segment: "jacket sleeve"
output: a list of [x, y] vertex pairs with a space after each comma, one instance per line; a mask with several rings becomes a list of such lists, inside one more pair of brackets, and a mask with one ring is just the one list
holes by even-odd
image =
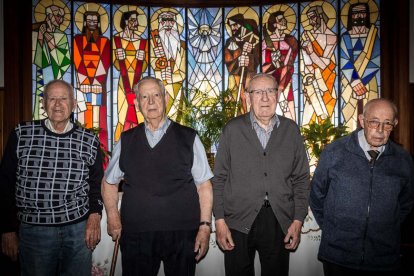
[[213, 212], [216, 220], [224, 218], [224, 189], [226, 182], [228, 178], [230, 167], [230, 157], [226, 132], [225, 128], [220, 136], [218, 150], [215, 159], [214, 170], [214, 176], [212, 180], [213, 188]]
[[97, 213], [101, 214], [103, 208], [101, 192], [101, 181], [103, 177], [102, 152], [101, 154], [99, 141], [96, 138], [96, 156], [94, 164], [89, 167], [89, 177], [88, 181], [90, 190], [89, 191], [89, 213]]
[[408, 167], [408, 177], [402, 189], [403, 189], [400, 193], [399, 197], [400, 213], [400, 222], [402, 223], [408, 215], [410, 212], [413, 206], [414, 202], [414, 169], [413, 160], [409, 157], [407, 161]]
[[295, 157], [292, 170], [291, 177], [293, 191], [293, 195], [295, 206], [294, 220], [303, 221], [306, 216], [308, 212], [308, 207], [310, 187], [310, 180], [309, 165], [305, 147], [304, 144], [303, 139], [300, 133], [299, 129], [295, 124], [296, 146]]
[[1, 224], [0, 229], [1, 233], [13, 232], [17, 231], [19, 226], [19, 222], [17, 218], [17, 210], [15, 197], [15, 193], [17, 177], [16, 177], [18, 162], [16, 150], [17, 150], [17, 146], [18, 140], [16, 132], [13, 130], [10, 134], [8, 140], [4, 153], [2, 161], [0, 168], [0, 177], [1, 181], [0, 188], [0, 208]]
[[310, 207], [317, 222], [322, 229], [323, 223], [323, 215], [324, 211], [323, 208], [325, 199], [328, 192], [329, 186], [329, 182], [328, 173], [329, 169], [328, 166], [330, 157], [329, 152], [325, 149], [322, 153], [319, 159], [317, 167], [312, 178], [311, 185], [311, 190], [309, 199], [310, 201]]

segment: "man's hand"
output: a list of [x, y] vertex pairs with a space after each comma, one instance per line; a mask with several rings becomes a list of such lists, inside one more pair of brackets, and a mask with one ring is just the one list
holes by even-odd
[[173, 83], [172, 76], [172, 70], [170, 66], [165, 67], [167, 68], [161, 70], [161, 73], [162, 79], [166, 81], [168, 85]]
[[200, 225], [198, 233], [196, 237], [194, 250], [197, 254], [195, 258], [197, 262], [198, 261], [202, 258], [204, 257], [208, 250], [209, 246], [210, 233], [211, 231], [210, 227], [206, 225]]
[[121, 234], [122, 228], [120, 217], [118, 212], [118, 214], [108, 215], [107, 222], [107, 229], [108, 233], [112, 238], [113, 242], [114, 241], [118, 240]]
[[218, 244], [222, 250], [233, 250], [235, 245], [232, 239], [231, 233], [227, 225], [224, 220], [225, 219], [219, 219], [215, 221], [216, 227], [216, 239]]
[[294, 220], [288, 229], [288, 232], [284, 239], [285, 247], [286, 249], [291, 250], [296, 250], [300, 242], [300, 238], [302, 225], [302, 222], [298, 220]]
[[97, 213], [91, 213], [88, 218], [85, 233], [85, 242], [88, 248], [92, 250], [94, 250], [96, 246], [100, 241], [101, 238], [100, 223], [101, 216]]
[[165, 56], [164, 50], [163, 49], [161, 45], [159, 44], [155, 47], [154, 48], [154, 53], [156, 58], [157, 56], [157, 58]]
[[16, 232], [10, 232], [6, 233], [2, 233], [2, 253], [9, 257], [14, 261], [17, 261], [18, 254], [18, 250], [19, 242]]
[[252, 43], [248, 42], [245, 42], [243, 45], [243, 52], [247, 54], [252, 52], [253, 47]]

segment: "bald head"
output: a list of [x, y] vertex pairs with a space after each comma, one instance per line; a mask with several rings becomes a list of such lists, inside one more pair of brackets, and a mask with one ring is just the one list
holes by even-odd
[[389, 100], [384, 98], [377, 98], [379, 99], [374, 99], [367, 102], [364, 107], [363, 112], [364, 117], [366, 118], [371, 113], [373, 109], [390, 109], [392, 110], [393, 118], [394, 122], [397, 119], [398, 115], [398, 110], [395, 104]]

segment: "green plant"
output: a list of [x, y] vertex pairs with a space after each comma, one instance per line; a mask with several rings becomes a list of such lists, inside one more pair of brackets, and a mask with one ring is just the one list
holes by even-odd
[[181, 114], [179, 123], [191, 127], [197, 131], [201, 141], [203, 144], [207, 152], [210, 152], [211, 147], [217, 143], [223, 128], [230, 119], [234, 117], [236, 107], [236, 103], [233, 99], [232, 90], [227, 90], [221, 91], [213, 97], [199, 90], [187, 90], [187, 97], [183, 97], [183, 102], [178, 112]]
[[347, 127], [343, 125], [334, 126], [329, 119], [328, 119], [319, 124], [319, 123], [314, 122], [304, 127], [301, 127], [301, 132], [304, 139], [306, 148], [312, 157], [319, 159], [321, 153], [325, 146], [335, 140], [339, 138], [348, 134]]

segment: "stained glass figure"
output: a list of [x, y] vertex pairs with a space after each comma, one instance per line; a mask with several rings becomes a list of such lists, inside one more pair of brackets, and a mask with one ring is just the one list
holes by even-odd
[[115, 141], [119, 139], [121, 132], [136, 126], [143, 121], [142, 115], [136, 110], [134, 102], [135, 98], [135, 93], [133, 89], [134, 85], [140, 80], [144, 71], [146, 70], [148, 61], [148, 40], [142, 37], [147, 28], [147, 17], [143, 10], [136, 6], [123, 5], [116, 10], [113, 17], [113, 24], [117, 32], [113, 37], [112, 41], [113, 57], [113, 65], [119, 72], [119, 76], [117, 89], [115, 90], [117, 95], [114, 99], [116, 102], [117, 116], [116, 127], [114, 135]]
[[77, 115], [78, 120], [88, 128], [99, 128], [99, 138], [101, 145], [104, 149], [108, 149], [107, 104], [107, 86], [107, 81], [108, 73], [111, 61], [110, 56], [110, 40], [102, 34], [108, 30], [109, 19], [107, 10], [103, 6], [93, 3], [86, 3], [81, 5], [76, 9], [75, 18], [75, 23], [78, 29], [81, 33], [74, 36], [73, 45], [73, 61], [76, 72], [76, 80], [77, 98], [79, 111]]
[[229, 36], [226, 40], [224, 48], [224, 59], [228, 72], [228, 89], [232, 90], [234, 99], [241, 107], [240, 113], [244, 113], [248, 111], [248, 107], [246, 101], [246, 88], [251, 77], [256, 73], [260, 63], [259, 22], [258, 13], [253, 9], [249, 7], [239, 7], [231, 9], [227, 14], [225, 23], [227, 32]]
[[301, 34], [301, 62], [302, 88], [304, 98], [302, 125], [306, 125], [312, 122], [320, 123], [324, 120], [331, 119], [334, 113], [336, 104], [337, 96], [335, 87], [336, 73], [336, 59], [337, 35], [333, 30], [336, 19], [336, 12], [334, 7], [327, 1], [314, 1], [307, 5], [303, 10], [301, 14], [301, 21], [303, 30]]
[[292, 7], [282, 4], [272, 6], [265, 11], [263, 18], [262, 67], [262, 71], [275, 77], [278, 83], [279, 99], [277, 109], [277, 113], [284, 116], [296, 120], [294, 99], [294, 91], [292, 79], [295, 73], [294, 67], [298, 51], [298, 44], [297, 40], [292, 34], [296, 24], [296, 15]]
[[342, 28], [343, 32], [341, 42], [341, 76], [343, 107], [342, 110], [344, 124], [352, 130], [358, 127], [357, 115], [362, 113], [363, 105], [370, 100], [379, 97], [380, 71], [380, 48], [378, 20], [378, 7], [374, 0], [351, 0], [343, 3], [341, 12]]
[[188, 12], [188, 63], [189, 87], [191, 91], [199, 91], [211, 97], [216, 97], [222, 88], [221, 58], [222, 34], [222, 9], [214, 8], [208, 9], [189, 9]]
[[70, 20], [70, 12], [66, 2], [58, 0], [41, 0], [36, 5], [34, 9], [34, 22], [32, 26], [33, 78], [34, 76], [33, 119], [42, 119], [47, 117], [42, 103], [44, 86], [50, 81], [56, 79], [63, 79], [68, 71], [67, 80], [70, 80], [69, 72], [71, 61], [70, 50], [70, 46], [68, 37]]
[[178, 106], [183, 93], [182, 87], [186, 76], [186, 48], [185, 41], [180, 37], [183, 35], [184, 23], [182, 14], [175, 8], [161, 8], [154, 11], [151, 17], [150, 52], [151, 61], [151, 66], [154, 71], [156, 77], [163, 80], [165, 87], [169, 97], [169, 101], [167, 105], [167, 114], [174, 119], [177, 115]]

